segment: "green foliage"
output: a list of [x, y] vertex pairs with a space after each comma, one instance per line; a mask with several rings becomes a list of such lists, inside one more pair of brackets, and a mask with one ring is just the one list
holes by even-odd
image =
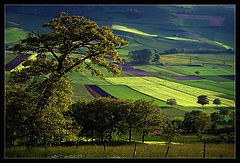
[[209, 116], [205, 113], [200, 113], [195, 119], [194, 125], [196, 132], [196, 133], [202, 142], [203, 138], [203, 134], [206, 134], [211, 127], [211, 120], [210, 116]]
[[216, 104], [217, 106], [221, 104], [221, 102], [219, 98], [215, 98], [217, 99], [214, 99], [213, 104]]
[[142, 138], [144, 142], [144, 136], [151, 132], [162, 124], [165, 117], [161, 112], [157, 106], [152, 101], [148, 101], [144, 99], [134, 101], [126, 99], [113, 99], [109, 97], [101, 97], [89, 102], [85, 101], [79, 101], [75, 103], [70, 106], [70, 114], [76, 121], [76, 125], [83, 129], [79, 132], [79, 136], [83, 136], [87, 139], [96, 139], [102, 141], [107, 140], [111, 141], [113, 135], [118, 135], [124, 133], [128, 130], [129, 134], [129, 142], [131, 139], [132, 129], [144, 135]]
[[170, 104], [172, 108], [172, 105], [177, 105], [176, 99], [167, 99], [167, 103], [169, 106]]
[[47, 87], [43, 85], [47, 83], [35, 84], [34, 80], [32, 83], [17, 85], [10, 85], [6, 87], [5, 94], [6, 117], [7, 131], [7, 144], [12, 145], [15, 140], [20, 144], [24, 144], [30, 147], [34, 146], [38, 144], [53, 143], [59, 143], [66, 140], [75, 139], [74, 132], [75, 134], [75, 129], [71, 127], [72, 122], [71, 118], [64, 115], [64, 113], [68, 110], [68, 106], [71, 102], [71, 99], [67, 98], [66, 94], [71, 92], [68, 81], [67, 83], [65, 79], [60, 79], [60, 81], [54, 85], [48, 81], [48, 84], [52, 85], [53, 93], [49, 99], [47, 99], [47, 103], [44, 107], [40, 109], [36, 109], [37, 105], [41, 103], [41, 99], [43, 95], [41, 95], [41, 85], [45, 88]]
[[125, 100], [118, 100], [110, 98], [106, 98], [104, 97], [102, 98], [97, 98], [92, 101], [89, 102], [85, 101], [79, 101], [75, 103], [70, 106], [70, 115], [75, 118], [76, 124], [76, 125], [82, 128], [81, 132], [79, 132], [79, 136], [83, 136], [87, 139], [97, 139], [101, 141], [108, 139], [110, 142], [114, 133], [119, 133], [123, 132], [124, 128], [122, 124], [123, 124], [123, 106], [125, 102]]
[[[129, 43], [118, 37], [113, 35], [112, 31], [107, 27], [103, 25], [100, 29], [94, 21], [88, 20], [81, 16], [69, 16], [65, 13], [60, 13], [57, 18], [52, 19], [49, 23], [44, 23], [42, 27], [50, 29], [50, 33], [29, 33], [26, 39], [22, 40], [19, 44], [13, 46], [11, 50], [20, 55], [26, 53], [30, 51], [37, 53], [37, 60], [33, 61], [28, 60], [25, 64], [25, 66], [36, 67], [41, 74], [41, 76], [46, 75], [49, 73], [53, 73], [59, 78], [68, 72], [72, 70], [76, 70], [81, 71], [85, 69], [92, 71], [92, 75], [96, 75], [105, 78], [105, 75], [91, 65], [94, 64], [107, 68], [109, 72], [114, 75], [119, 75], [120, 71], [117, 65], [109, 62], [104, 58], [105, 56], [110, 57], [112, 61], [116, 61], [119, 63], [123, 63], [123, 62], [115, 48], [119, 48], [122, 46], [127, 45]], [[72, 51], [80, 51], [85, 53], [80, 55], [76, 58], [71, 58]], [[46, 59], [46, 53], [50, 53], [53, 57], [52, 59]], [[93, 64], [87, 63], [87, 59]]]
[[168, 120], [164, 125], [162, 128], [162, 134], [164, 138], [167, 142], [169, 144], [171, 144], [172, 140], [176, 138], [176, 136], [180, 135], [181, 130], [178, 126], [177, 123], [172, 121], [172, 122]]
[[219, 110], [220, 114], [224, 115], [228, 115], [229, 113], [229, 109], [225, 108], [222, 108]]
[[154, 51], [151, 49], [145, 49], [141, 50], [136, 50], [129, 52], [129, 57], [133, 60], [131, 61], [135, 64], [151, 64], [154, 60], [154, 62], [158, 61], [159, 58], [160, 57], [156, 58], [158, 57], [155, 57]]
[[144, 99], [140, 99], [135, 101], [135, 107], [139, 109], [140, 111], [139, 118], [140, 116], [140, 121], [137, 125], [137, 128], [138, 132], [142, 133], [142, 142], [144, 142], [144, 138], [146, 134], [147, 135], [151, 132], [152, 132], [160, 126], [165, 122], [165, 115], [161, 113], [161, 111], [159, 107], [156, 104], [154, 100], [150, 101], [148, 101]]
[[212, 114], [210, 115], [213, 126], [215, 127], [218, 125], [216, 124], [221, 124], [224, 120], [224, 116], [218, 112], [212, 112], [214, 113], [210, 113]]
[[196, 130], [194, 126], [194, 123], [197, 116], [203, 112], [199, 111], [193, 110], [193, 111], [185, 113], [184, 117], [184, 121], [183, 122], [184, 128], [188, 133], [192, 132], [196, 132]]

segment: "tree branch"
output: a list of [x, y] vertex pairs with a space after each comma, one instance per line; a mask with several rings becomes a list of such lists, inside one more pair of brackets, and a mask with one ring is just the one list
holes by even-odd
[[78, 65], [82, 62], [83, 62], [87, 59], [91, 57], [95, 56], [97, 55], [92, 54], [90, 55], [89, 55], [78, 61], [71, 66], [63, 72], [67, 73], [68, 72], [73, 68]]

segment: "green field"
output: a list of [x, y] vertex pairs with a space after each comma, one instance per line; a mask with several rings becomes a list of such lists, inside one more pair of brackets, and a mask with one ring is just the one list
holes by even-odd
[[26, 31], [22, 29], [14, 27], [9, 28], [5, 29], [5, 44], [9, 44], [16, 43], [20, 40], [25, 38], [28, 32], [29, 31]]
[[173, 67], [174, 69], [182, 71], [188, 73], [190, 75], [196, 75], [195, 72], [198, 71], [200, 72], [199, 76], [210, 75], [234, 75], [235, 73], [233, 68], [231, 67], [217, 67], [213, 68], [213, 66], [195, 67], [181, 66], [183, 67], [179, 66], [175, 66], [177, 67]]
[[92, 96], [87, 90], [84, 86], [84, 85], [72, 82], [71, 84], [73, 91], [73, 95], [70, 96], [69, 94], [69, 96], [72, 100], [73, 103], [79, 100], [80, 99], [84, 99], [88, 101], [90, 101], [94, 99]]
[[[174, 98], [176, 99], [178, 104], [182, 106], [200, 106], [196, 102], [197, 97], [201, 95], [208, 95], [210, 101], [213, 101], [216, 98], [220, 98], [223, 106], [228, 106], [230, 107], [235, 106], [234, 102], [235, 101], [224, 98], [224, 94], [199, 88], [194, 87], [178, 83], [165, 80], [155, 77], [123, 77], [119, 78], [107, 78], [107, 80], [111, 83], [115, 85], [126, 85], [132, 88], [133, 89], [143, 93], [159, 99], [165, 101], [170, 98]], [[210, 102], [211, 103], [207, 106], [213, 106], [215, 105]]]
[[144, 94], [141, 92], [136, 91], [125, 85], [100, 85], [99, 87], [108, 93], [117, 98], [121, 98], [137, 100], [143, 98], [147, 99], [148, 100], [155, 100], [156, 103], [160, 106], [167, 106], [166, 102], [163, 101], [156, 98], [154, 98], [146, 94]]

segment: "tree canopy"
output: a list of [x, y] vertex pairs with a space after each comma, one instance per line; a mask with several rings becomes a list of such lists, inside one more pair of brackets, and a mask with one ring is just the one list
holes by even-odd
[[151, 64], [153, 62], [157, 62], [160, 58], [158, 54], [155, 54], [154, 50], [150, 49], [142, 49], [140, 50], [136, 50], [129, 52], [129, 55], [132, 60], [133, 63], [136, 64]]
[[209, 104], [209, 100], [207, 96], [208, 95], [200, 95], [202, 96], [198, 96], [198, 100], [197, 103], [202, 105], [202, 107], [207, 104]]

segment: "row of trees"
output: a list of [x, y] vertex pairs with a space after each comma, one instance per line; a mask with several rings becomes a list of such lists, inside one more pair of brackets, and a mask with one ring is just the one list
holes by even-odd
[[[197, 103], [202, 105], [202, 107], [207, 104], [209, 104], [209, 100], [207, 95], [201, 95], [197, 97], [199, 98], [198, 99]], [[217, 106], [221, 104], [221, 102], [219, 98], [217, 98], [213, 100], [213, 104], [216, 104]]]
[[[128, 133], [130, 142], [132, 139], [132, 132], [134, 131], [142, 135], [142, 142], [144, 142], [145, 136], [152, 132], [156, 130], [162, 130], [167, 140], [169, 140], [175, 135], [170, 135], [170, 130], [173, 130], [173, 127], [170, 122], [166, 117], [161, 111], [154, 101], [148, 101], [144, 99], [140, 99], [135, 101], [127, 99], [116, 99], [101, 97], [103, 98], [97, 98], [90, 102], [84, 101], [79, 101], [71, 105], [70, 108], [69, 114], [73, 117], [75, 121], [74, 125], [82, 127], [77, 136], [84, 137], [87, 139], [96, 139], [100, 141], [106, 140], [111, 141], [114, 135], [116, 136], [122, 134]], [[174, 123], [175, 127], [173, 132], [175, 133], [179, 132], [177, 127]]]
[[[202, 95], [198, 96], [198, 98], [197, 103], [202, 105], [202, 107], [207, 104], [209, 104], [209, 100], [207, 96], [208, 95]], [[177, 105], [177, 103], [176, 99], [167, 99], [167, 102], [166, 102], [169, 106], [170, 104], [172, 108], [173, 105]], [[213, 100], [213, 104], [216, 104], [217, 106], [221, 104], [221, 102], [219, 98], [217, 98]]]
[[142, 135], [142, 142], [144, 142], [145, 136], [157, 130], [162, 131], [164, 138], [170, 143], [175, 136], [179, 134], [181, 130], [178, 127], [176, 123], [172, 123], [161, 111], [154, 101], [148, 101], [144, 99], [140, 99], [135, 101], [127, 99], [116, 99], [103, 97], [97, 98], [89, 102], [84, 100], [68, 105], [71, 103], [63, 103], [57, 100], [57, 103], [51, 108], [46, 108], [36, 113], [36, 110], [28, 104], [21, 101], [25, 98], [33, 99], [24, 93], [18, 90], [15, 91], [11, 93], [17, 93], [19, 102], [16, 101], [10, 103], [6, 103], [8, 108], [12, 110], [7, 110], [7, 133], [6, 138], [8, 145], [14, 145], [14, 141], [18, 144], [23, 144], [28, 147], [32, 147], [36, 145], [53, 143], [54, 144], [59, 144], [63, 142], [77, 142], [84, 139], [89, 140], [94, 140], [102, 142], [107, 140], [110, 141], [114, 138], [128, 133], [130, 142], [132, 139], [132, 132], [138, 133]]
[[[206, 134], [212, 134], [217, 135], [220, 137], [225, 136], [227, 133], [228, 137], [223, 141], [233, 142], [234, 140], [234, 122], [235, 116], [234, 111], [230, 113], [228, 109], [223, 108], [218, 111], [220, 112], [214, 112], [209, 115], [198, 110], [194, 110], [190, 112], [185, 113], [184, 119], [183, 121], [177, 120], [175, 120], [178, 125], [178, 127], [187, 133], [193, 133], [198, 135], [201, 141], [202, 139], [203, 141], [203, 135]], [[226, 119], [227, 116], [229, 120], [227, 122]]]

